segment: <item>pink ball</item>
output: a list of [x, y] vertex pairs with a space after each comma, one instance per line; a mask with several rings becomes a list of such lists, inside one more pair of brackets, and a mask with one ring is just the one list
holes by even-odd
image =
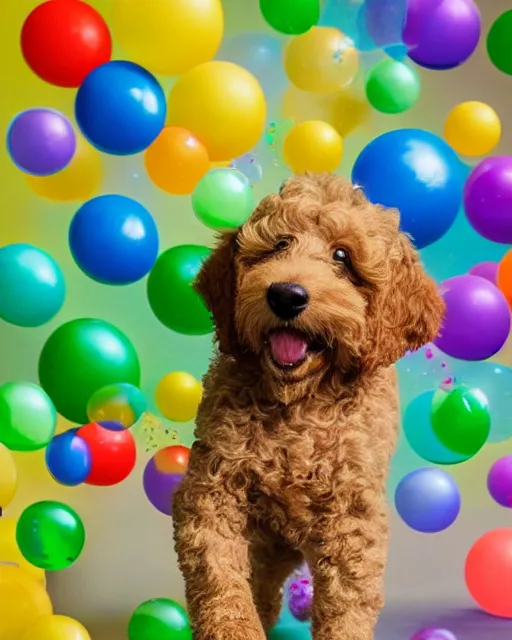
[[410, 640], [457, 640], [456, 636], [448, 630], [442, 629], [431, 628], [427, 628], [417, 632], [417, 633], [412, 636]]
[[488, 261], [486, 262], [478, 263], [471, 268], [468, 273], [471, 275], [479, 276], [489, 281], [496, 286], [497, 282], [497, 276], [499, 265], [499, 263], [495, 262]]

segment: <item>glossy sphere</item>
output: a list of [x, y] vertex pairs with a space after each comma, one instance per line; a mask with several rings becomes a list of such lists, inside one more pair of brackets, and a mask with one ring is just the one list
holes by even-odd
[[41, 385], [53, 401], [59, 413], [70, 421], [83, 424], [87, 422], [87, 403], [94, 392], [109, 384], [123, 382], [138, 386], [140, 381], [140, 367], [138, 357], [132, 344], [121, 331], [109, 323], [94, 319], [76, 319], [62, 325], [53, 332], [44, 345], [39, 358], [39, 377]]
[[[371, 202], [399, 209], [401, 218], [401, 229], [411, 235], [417, 248], [421, 249], [440, 239], [452, 226], [461, 205], [463, 184], [462, 166], [454, 151], [439, 137], [429, 132], [417, 129], [399, 129], [381, 135], [368, 144], [357, 157], [352, 172], [352, 182], [361, 186]], [[400, 183], [400, 189], [395, 188]]]
[[158, 472], [170, 474], [175, 473], [185, 473], [186, 469], [187, 469], [190, 455], [190, 449], [181, 445], [176, 445], [172, 446], [166, 447], [156, 453], [153, 458], [155, 466]]
[[26, 630], [39, 618], [53, 613], [52, 603], [43, 585], [38, 582], [24, 569], [16, 566], [5, 564], [0, 564], [0, 638], [7, 640], [18, 640]]
[[156, 78], [143, 68], [131, 62], [119, 61], [112, 61], [94, 69], [86, 78], [77, 92], [75, 103], [75, 116], [79, 128], [92, 145], [101, 151], [116, 155], [126, 155], [135, 154], [147, 148], [159, 135], [165, 123], [166, 111], [165, 95]]
[[37, 176], [49, 176], [61, 171], [70, 164], [76, 149], [76, 136], [72, 125], [68, 118], [61, 113], [53, 109], [43, 108], [32, 108], [19, 113], [10, 123], [7, 133], [7, 149], [12, 160], [17, 167], [26, 174]]
[[143, 476], [143, 488], [148, 499], [154, 507], [164, 515], [171, 516], [173, 507], [173, 497], [180, 485], [183, 479], [183, 473], [172, 473], [162, 472], [157, 468], [154, 456], [146, 465]]
[[312, 579], [305, 577], [292, 581], [288, 589], [288, 603], [290, 611], [294, 617], [300, 621], [305, 622], [311, 618], [311, 611], [313, 599], [313, 588]]
[[313, 26], [317, 24], [320, 17], [320, 4], [319, 0], [260, 0], [260, 10], [267, 23], [278, 32], [289, 35], [295, 35], [302, 34], [310, 30]]
[[481, 390], [472, 388], [465, 385], [459, 385], [448, 391], [440, 389], [434, 395], [431, 408], [431, 421], [434, 432], [442, 444], [452, 451], [468, 456], [474, 455], [480, 450], [487, 440], [490, 432], [491, 418], [487, 398]]
[[144, 158], [146, 169], [151, 180], [159, 188], [173, 195], [183, 195], [191, 193], [202, 177], [206, 174], [210, 167], [208, 152], [202, 143], [188, 131], [180, 127], [171, 126], [164, 128], [158, 137], [146, 151]]
[[91, 640], [91, 637], [84, 626], [81, 623], [66, 616], [58, 615], [52, 615], [39, 618], [36, 623], [28, 629], [22, 640]]
[[36, 566], [46, 570], [57, 571], [71, 566], [79, 557], [85, 544], [85, 530], [82, 521], [77, 513], [71, 508], [63, 503], [52, 501], [43, 501], [33, 504], [25, 509], [18, 521], [16, 535], [17, 541], [21, 552], [26, 559]]
[[472, 156], [478, 156], [490, 153], [499, 142], [501, 137], [501, 122], [495, 110], [487, 104], [476, 101], [470, 101], [458, 105], [451, 110], [445, 123], [444, 136], [446, 140], [454, 150], [463, 155]]
[[458, 640], [453, 633], [445, 629], [435, 628], [426, 628], [421, 630], [414, 634], [410, 640]]
[[128, 429], [135, 424], [146, 410], [147, 403], [144, 395], [136, 386], [125, 383], [118, 383], [103, 387], [94, 393], [89, 400], [87, 406], [87, 412], [88, 418], [91, 422], [112, 421], [116, 422]]
[[74, 260], [82, 271], [92, 279], [104, 284], [115, 285], [125, 285], [133, 283], [144, 277], [151, 269], [158, 255], [159, 239], [157, 226], [151, 214], [137, 201], [121, 195], [102, 195], [87, 202], [79, 209], [73, 218], [69, 230], [69, 244]]
[[213, 58], [222, 40], [224, 28], [223, 8], [221, 0], [174, 0], [152, 0], [151, 5], [133, 0], [113, 0], [113, 28], [115, 36], [123, 50], [136, 62], [154, 73], [174, 76], [183, 74], [192, 68]]
[[487, 51], [491, 61], [497, 69], [509, 75], [512, 75], [512, 55], [510, 47], [510, 43], [512, 40], [512, 10], [508, 10], [501, 14], [495, 21], [488, 32], [487, 41]]
[[49, 254], [37, 247], [27, 244], [11, 244], [0, 249], [0, 318], [17, 326], [30, 327], [40, 326], [51, 320], [60, 310], [64, 302], [66, 291], [65, 281], [61, 268]]
[[233, 229], [242, 225], [248, 218], [255, 207], [254, 191], [247, 177], [241, 172], [231, 168], [218, 168], [210, 171], [198, 182], [192, 195], [192, 207], [198, 219], [204, 224], [212, 229], [221, 230]]
[[63, 87], [78, 87], [90, 71], [109, 60], [111, 55], [112, 45], [109, 29], [102, 17], [92, 6], [78, 0], [69, 0], [65, 2], [47, 1], [36, 7], [25, 21], [21, 34], [21, 47], [25, 60], [34, 73], [48, 83]]
[[308, 171], [318, 173], [336, 171], [341, 161], [343, 153], [343, 139], [330, 124], [315, 120], [310, 120], [295, 125], [286, 136], [283, 145], [283, 155], [286, 163], [294, 173], [299, 174]]
[[452, 525], [457, 518], [460, 510], [461, 500], [457, 485], [451, 476], [440, 469], [430, 467], [416, 470], [406, 475], [397, 486], [395, 493], [395, 506], [399, 515], [408, 526], [414, 530], [423, 533], [434, 533], [442, 531]]
[[161, 378], [155, 390], [155, 401], [160, 412], [168, 419], [178, 422], [186, 422], [192, 419], [196, 415], [198, 407], [202, 397], [202, 384], [193, 376], [185, 372], [171, 372]]
[[512, 244], [512, 155], [510, 156], [497, 156], [485, 159], [473, 169], [466, 183], [464, 190], [464, 206], [467, 218], [473, 228], [483, 237], [494, 242]]
[[446, 309], [440, 334], [435, 340], [436, 346], [450, 356], [464, 360], [484, 360], [497, 353], [506, 342], [510, 329], [510, 311], [506, 299], [499, 289], [487, 280], [473, 275], [455, 276], [441, 283], [441, 291], [446, 305]]
[[504, 618], [512, 618], [512, 603], [510, 597], [512, 590], [512, 528], [503, 528], [487, 532], [476, 541], [469, 552], [466, 559], [465, 570], [466, 585], [472, 597], [483, 610], [490, 614]]
[[389, 114], [395, 114], [403, 112], [411, 108], [420, 97], [421, 85], [417, 72], [410, 66], [396, 60], [382, 60], [373, 67], [368, 75], [366, 83], [366, 95], [371, 105], [378, 111]]
[[192, 286], [204, 261], [211, 253], [207, 247], [196, 245], [179, 245], [169, 249], [159, 256], [149, 276], [147, 283], [147, 295], [152, 311], [161, 323], [168, 328], [179, 333], [187, 335], [203, 335], [211, 332], [213, 328], [211, 317], [201, 297], [194, 291]]
[[432, 69], [441, 70], [453, 68], [465, 62], [472, 54], [476, 48], [480, 37], [481, 29], [481, 23], [480, 12], [474, 0], [437, 0], [433, 6], [431, 0], [408, 0], [403, 39], [408, 48], [408, 55], [418, 65]]
[[88, 446], [91, 458], [91, 465], [90, 472], [85, 480], [86, 484], [100, 486], [111, 486], [119, 483], [126, 479], [133, 470], [136, 462], [136, 447], [132, 433], [127, 429], [116, 430], [106, 427], [93, 423], [84, 426], [77, 431], [77, 436], [84, 440]]
[[322, 93], [334, 92], [351, 83], [357, 73], [359, 64], [359, 55], [352, 41], [336, 28], [326, 27], [313, 27], [309, 32], [291, 39], [284, 49], [283, 58], [284, 69], [289, 80], [299, 89], [303, 91]]
[[173, 600], [158, 598], [142, 603], [135, 611], [130, 620], [128, 628], [128, 640], [192, 640], [192, 632], [187, 614], [183, 607]]
[[235, 158], [250, 151], [257, 143], [264, 130], [266, 114], [265, 96], [259, 83], [249, 71], [233, 63], [221, 61], [213, 61], [197, 66], [179, 78], [170, 91], [168, 103], [168, 124], [181, 127], [192, 133], [205, 146], [211, 161], [231, 161]]
[[48, 470], [54, 479], [61, 484], [68, 486], [75, 486], [85, 482], [91, 472], [92, 462], [91, 452], [85, 440], [79, 437], [76, 429], [72, 429], [64, 433], [57, 435], [49, 444], [45, 452], [45, 459]]
[[495, 501], [503, 507], [512, 508], [512, 455], [508, 455], [499, 459], [494, 463], [489, 471], [487, 479], [487, 486], [490, 494]]
[[0, 386], [0, 440], [5, 446], [14, 451], [34, 451], [45, 447], [51, 440], [55, 432], [57, 421], [56, 412], [51, 400], [45, 391], [36, 384], [22, 382], [8, 382]]

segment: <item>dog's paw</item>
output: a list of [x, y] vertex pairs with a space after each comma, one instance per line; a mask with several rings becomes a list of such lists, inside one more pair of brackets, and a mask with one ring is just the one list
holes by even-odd
[[266, 640], [266, 636], [260, 628], [255, 628], [248, 624], [241, 621], [228, 621], [220, 624], [214, 628], [205, 628], [196, 630], [193, 635], [193, 640]]

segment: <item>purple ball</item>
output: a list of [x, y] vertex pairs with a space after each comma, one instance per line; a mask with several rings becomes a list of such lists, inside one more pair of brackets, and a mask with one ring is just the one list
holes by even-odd
[[413, 471], [402, 478], [395, 491], [395, 507], [402, 520], [413, 530], [423, 533], [436, 533], [447, 529], [457, 519], [461, 505], [461, 500], [459, 490], [455, 481], [449, 474], [442, 470], [434, 467], [426, 467]]
[[496, 286], [499, 263], [495, 262], [488, 261], [486, 262], [478, 263], [471, 268], [468, 273], [472, 275], [484, 278]]
[[494, 242], [505, 244], [512, 244], [512, 156], [498, 156], [485, 159], [475, 167], [469, 176], [464, 188], [464, 206], [467, 218], [472, 227], [483, 237]]
[[145, 469], [143, 479], [143, 485], [146, 495], [153, 506], [158, 510], [165, 515], [172, 516], [173, 497], [185, 474], [177, 473], [163, 473], [158, 470], [156, 466], [153, 458], [148, 461]]
[[512, 508], [512, 455], [507, 455], [496, 461], [492, 466], [488, 474], [487, 482], [488, 490], [493, 499], [500, 505], [508, 508]]
[[408, 0], [406, 18], [403, 34], [403, 41], [409, 47], [408, 56], [420, 66], [431, 69], [442, 70], [457, 67], [468, 59], [477, 47], [481, 31], [481, 19], [479, 10], [473, 0]]
[[288, 601], [290, 611], [295, 618], [303, 622], [307, 621], [311, 618], [311, 614], [313, 598], [313, 584], [311, 578], [303, 577], [302, 578], [295, 580], [289, 585], [288, 594]]
[[7, 148], [12, 160], [19, 169], [28, 174], [38, 176], [48, 176], [63, 170], [70, 162], [74, 155], [76, 147], [76, 136], [72, 125], [68, 118], [56, 110], [45, 108], [34, 108], [19, 113], [10, 124], [7, 135]]
[[449, 631], [444, 629], [427, 628], [417, 632], [412, 636], [410, 640], [457, 640], [455, 635]]
[[439, 349], [449, 356], [463, 360], [476, 361], [488, 359], [500, 350], [507, 340], [510, 330], [510, 310], [506, 299], [498, 288], [486, 279], [473, 275], [462, 275], [445, 280], [441, 285], [441, 291], [446, 304], [446, 309], [440, 333], [434, 342]]

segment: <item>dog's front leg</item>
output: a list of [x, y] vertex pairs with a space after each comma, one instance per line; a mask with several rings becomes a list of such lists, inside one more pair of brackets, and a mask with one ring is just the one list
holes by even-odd
[[384, 512], [367, 519], [340, 515], [339, 521], [331, 519], [327, 520], [324, 531], [320, 528], [306, 555], [313, 576], [314, 592], [312, 615], [313, 640], [373, 640], [375, 627], [379, 613], [384, 603], [383, 590], [383, 580], [387, 550], [387, 517]]
[[245, 518], [234, 498], [217, 485], [208, 486], [203, 477], [197, 478], [193, 470], [186, 475], [178, 492], [175, 496], [173, 509], [175, 540], [179, 564], [185, 580], [186, 596], [195, 640], [265, 640], [265, 635], [253, 601], [249, 580], [250, 576], [248, 545], [245, 535]]

